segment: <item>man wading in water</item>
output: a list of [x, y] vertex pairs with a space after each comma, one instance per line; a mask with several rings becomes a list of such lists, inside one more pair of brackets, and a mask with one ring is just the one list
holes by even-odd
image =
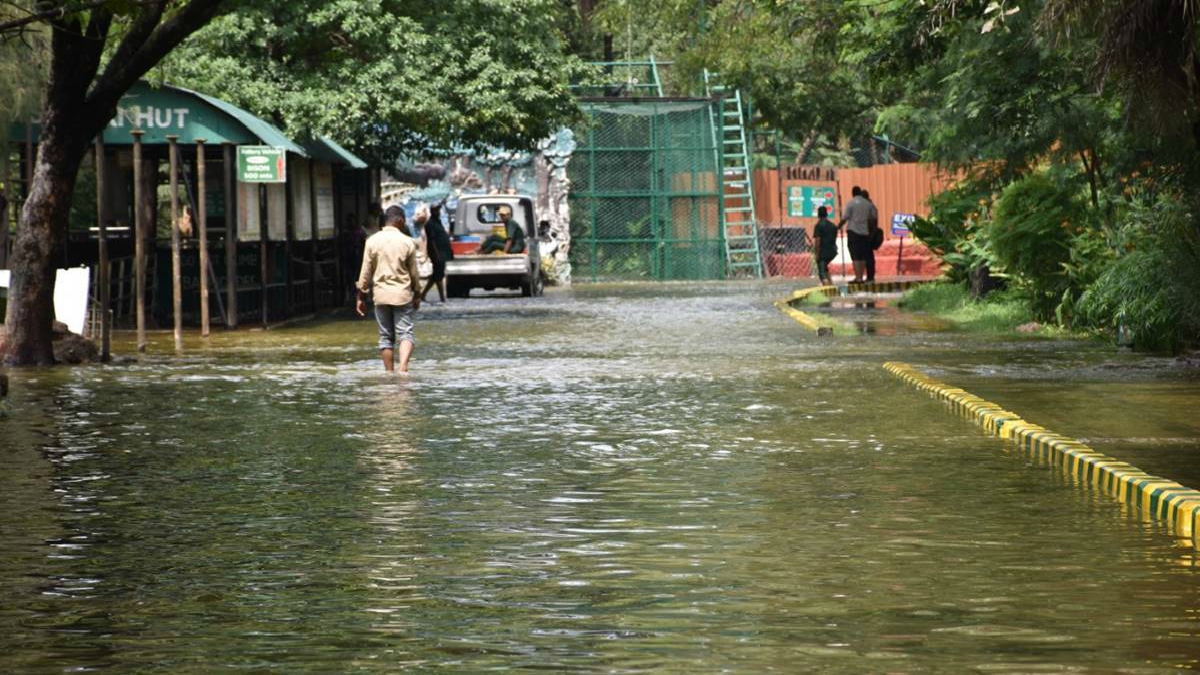
[[417, 243], [404, 232], [405, 218], [403, 210], [393, 205], [384, 213], [384, 227], [366, 240], [361, 270], [356, 286], [358, 291], [356, 309], [360, 316], [365, 316], [365, 299], [368, 291], [373, 291], [374, 310], [379, 329], [379, 346], [384, 367], [387, 372], [394, 373], [394, 351], [399, 343], [400, 360], [399, 371], [406, 374], [415, 342], [413, 327], [413, 313], [420, 308], [420, 283], [416, 253]]

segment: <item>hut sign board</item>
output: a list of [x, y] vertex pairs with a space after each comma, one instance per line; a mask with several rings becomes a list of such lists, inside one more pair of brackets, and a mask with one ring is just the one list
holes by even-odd
[[186, 128], [187, 120], [192, 111], [187, 107], [164, 107], [131, 105], [127, 107], [118, 107], [116, 116], [110, 122], [110, 128], [121, 129], [126, 127], [142, 129], [163, 129], [180, 132]]
[[286, 149], [269, 146], [238, 146], [237, 169], [238, 181], [245, 183], [286, 183]]
[[835, 219], [836, 203], [836, 191], [833, 187], [813, 186], [798, 186], [794, 185], [788, 187], [788, 215], [792, 217], [817, 218], [818, 207], [825, 206], [828, 210], [828, 218]]

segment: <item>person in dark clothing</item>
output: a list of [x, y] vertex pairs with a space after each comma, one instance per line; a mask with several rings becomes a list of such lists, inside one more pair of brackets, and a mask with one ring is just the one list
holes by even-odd
[[822, 284], [832, 285], [831, 277], [827, 266], [837, 257], [837, 244], [838, 228], [832, 221], [828, 220], [828, 208], [822, 205], [818, 210], [818, 221], [814, 227], [815, 254], [817, 265], [818, 276]]
[[866, 252], [865, 261], [866, 282], [874, 282], [876, 273], [876, 266], [875, 251], [883, 241], [883, 235], [879, 227], [877, 209], [872, 201], [868, 190], [863, 189], [861, 193], [862, 197], [871, 205], [871, 216], [869, 220], [869, 235], [870, 249]]
[[512, 211], [509, 206], [505, 205], [498, 208], [498, 215], [505, 228], [506, 233], [503, 238], [498, 235], [492, 235], [483, 242], [476, 253], [487, 254], [501, 250], [507, 254], [522, 253], [525, 249], [525, 235], [520, 225], [512, 219]]
[[441, 302], [445, 302], [447, 297], [445, 274], [446, 262], [454, 259], [450, 238], [441, 221], [441, 204], [430, 206], [430, 215], [424, 226], [424, 235], [428, 244], [427, 251], [433, 266], [433, 272], [422, 293], [422, 299], [426, 297], [432, 287], [437, 286]]

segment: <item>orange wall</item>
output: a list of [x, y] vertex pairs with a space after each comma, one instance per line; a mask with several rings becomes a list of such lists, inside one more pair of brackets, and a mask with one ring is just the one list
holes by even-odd
[[756, 218], [758, 222], [769, 226], [779, 224], [783, 219], [781, 212], [780, 174], [777, 170], [769, 169], [759, 169], [753, 171], [752, 176]]
[[798, 178], [782, 178], [779, 171], [766, 169], [753, 172], [756, 217], [762, 226], [802, 226], [811, 229], [816, 219], [789, 217], [781, 198], [790, 186], [799, 185], [825, 186], [835, 184], [838, 192], [839, 208], [850, 200], [852, 187], [857, 185], [867, 190], [879, 213], [880, 223], [887, 238], [891, 238], [891, 222], [893, 213], [904, 213], [928, 216], [927, 198], [944, 190], [953, 182], [952, 177], [943, 173], [932, 164], [909, 163], [883, 165], [860, 169], [837, 169], [835, 182], [798, 179], [800, 174], [785, 167]]
[[856, 185], [867, 190], [879, 213], [879, 222], [887, 238], [891, 238], [891, 222], [894, 213], [904, 213], [927, 216], [930, 211], [926, 202], [929, 197], [945, 190], [953, 183], [953, 177], [942, 172], [932, 164], [909, 163], [881, 165], [862, 169], [840, 169], [837, 174], [839, 199], [843, 205], [850, 200], [852, 187]]

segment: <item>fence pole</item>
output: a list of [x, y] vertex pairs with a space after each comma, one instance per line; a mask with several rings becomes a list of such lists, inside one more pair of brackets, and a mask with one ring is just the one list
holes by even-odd
[[317, 311], [317, 284], [318, 262], [317, 257], [319, 230], [318, 222], [319, 202], [316, 181], [316, 158], [311, 158], [308, 163], [309, 186], [310, 234], [310, 272], [309, 289], [313, 312]]
[[238, 192], [235, 177], [235, 166], [234, 145], [228, 142], [222, 143], [223, 153], [225, 208], [225, 244], [227, 311], [226, 322], [227, 328], [236, 328], [238, 324], [237, 293], [237, 220]]
[[651, 113], [648, 117], [648, 137], [647, 148], [650, 171], [650, 196], [649, 200], [651, 252], [649, 258], [651, 276], [656, 280], [663, 280], [663, 271], [660, 256], [666, 252], [659, 248], [663, 238], [658, 234], [658, 208], [659, 204], [657, 175], [659, 158], [656, 146], [656, 120], [658, 116], [658, 105], [653, 105]]
[[146, 352], [145, 297], [146, 270], [145, 265], [145, 227], [142, 204], [143, 198], [143, 156], [142, 138], [144, 131], [134, 129], [131, 133], [133, 137], [134, 231], [135, 300], [136, 308], [137, 351]]
[[201, 337], [208, 337], [210, 333], [210, 323], [208, 273], [209, 259], [207, 243], [206, 179], [205, 139], [195, 139], [197, 158], [197, 192], [196, 196], [197, 222], [199, 242], [199, 280], [201, 327]]
[[96, 191], [98, 226], [98, 295], [100, 308], [101, 362], [110, 361], [111, 353], [111, 322], [109, 318], [110, 292], [110, 278], [105, 211], [105, 173], [104, 148], [102, 134], [95, 138], [94, 151], [96, 166]]
[[178, 175], [178, 135], [168, 135], [166, 137], [169, 147], [169, 173], [171, 224], [171, 235], [173, 330], [174, 344], [176, 352], [182, 352], [182, 291], [181, 268], [181, 236], [179, 224]]
[[268, 265], [268, 229], [267, 225], [268, 215], [268, 202], [267, 185], [263, 183], [258, 183], [259, 205], [260, 267], [261, 305], [261, 318], [263, 327], [268, 326], [268, 312], [269, 308], [268, 293], [269, 270]]
[[296, 216], [294, 205], [295, 193], [293, 180], [288, 180], [283, 184], [285, 195], [285, 241], [284, 245], [285, 251], [285, 306], [286, 316], [289, 318], [295, 314], [294, 309], [297, 304], [294, 285], [295, 281], [292, 261], [295, 232], [295, 220]]
[[598, 200], [596, 194], [598, 192], [596, 184], [596, 159], [594, 126], [595, 116], [589, 114], [588, 139], [588, 152], [589, 190], [591, 194], [589, 198], [589, 209], [591, 225], [591, 235], [592, 253], [591, 257], [592, 281], [597, 282], [597, 271], [598, 239], [596, 206]]

